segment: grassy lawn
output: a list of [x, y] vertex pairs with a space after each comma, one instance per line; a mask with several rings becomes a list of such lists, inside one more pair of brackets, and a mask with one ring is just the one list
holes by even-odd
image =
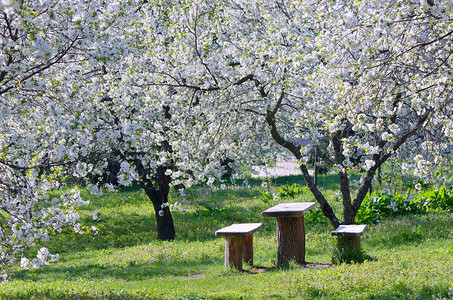
[[[196, 187], [186, 191], [186, 198], [189, 202], [182, 205], [183, 211], [172, 210], [178, 238], [170, 242], [157, 241], [152, 205], [141, 190], [132, 188], [118, 193], [96, 197], [86, 194], [93, 204], [80, 210], [82, 222], [90, 234], [80, 235], [69, 231], [59, 235], [44, 245], [52, 252], [60, 253], [60, 260], [37, 270], [12, 269], [10, 281], [0, 285], [0, 298], [5, 299], [229, 299], [411, 299], [453, 299], [453, 213], [430, 212], [422, 215], [412, 215], [384, 220], [378, 225], [369, 225], [362, 240], [363, 248], [372, 259], [362, 264], [329, 265], [336, 239], [329, 234], [332, 229], [325, 218], [320, 218], [316, 212], [310, 212], [306, 218], [306, 259], [311, 263], [308, 268], [292, 264], [286, 268], [277, 268], [275, 218], [261, 218], [260, 212], [273, 205], [260, 200], [260, 181], [254, 180], [248, 190], [237, 184], [226, 190], [213, 191], [206, 187]], [[239, 272], [224, 267], [224, 238], [214, 236], [214, 231], [235, 222], [263, 222], [263, 228], [255, 233], [254, 252], [255, 267]], [[336, 182], [328, 175], [318, 179], [329, 198], [336, 192]], [[285, 177], [274, 181], [274, 185], [301, 183], [301, 177]], [[313, 201], [312, 196], [307, 192], [294, 201]], [[184, 200], [175, 191], [171, 196], [171, 203]], [[100, 221], [94, 221], [91, 216], [92, 210], [100, 212]], [[93, 224], [100, 230], [96, 235], [90, 229]]]

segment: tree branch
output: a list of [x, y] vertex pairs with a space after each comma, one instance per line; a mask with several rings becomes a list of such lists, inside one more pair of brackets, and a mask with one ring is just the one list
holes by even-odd
[[[20, 79], [22, 82], [27, 80], [35, 75], [40, 73], [44, 71], [54, 65], [60, 62], [69, 51], [75, 44], [79, 39], [80, 38], [76, 37], [71, 42], [65, 50], [48, 61], [48, 63], [43, 66], [36, 66], [30, 69], [30, 70], [37, 69], [33, 71], [28, 75]], [[4, 94], [5, 93], [14, 88], [14, 84], [0, 91], [0, 95]]]
[[412, 136], [422, 127], [430, 115], [431, 110], [424, 115], [420, 118], [416, 125], [411, 129], [407, 130], [390, 149], [382, 156], [382, 149], [380, 154], [376, 154], [372, 157], [376, 164], [368, 170], [365, 175], [364, 180], [357, 193], [356, 197], [353, 202], [353, 206], [356, 213], [357, 212], [363, 201], [369, 189], [371, 182], [376, 171], [379, 166], [380, 166], [392, 156], [394, 152]]
[[[284, 139], [278, 132], [275, 120], [275, 116], [281, 106], [281, 103], [284, 97], [284, 93], [282, 92], [276, 105], [273, 110], [267, 110], [266, 115], [266, 121], [269, 127], [271, 132], [271, 136], [276, 143], [289, 150], [294, 156], [298, 160], [302, 159], [300, 148], [291, 142]], [[316, 200], [320, 205], [321, 209], [325, 215], [329, 220], [335, 230], [340, 224], [340, 222], [333, 211], [331, 207], [323, 195], [314, 183], [305, 164], [300, 163], [300, 169], [304, 179], [307, 185], [314, 196]]]

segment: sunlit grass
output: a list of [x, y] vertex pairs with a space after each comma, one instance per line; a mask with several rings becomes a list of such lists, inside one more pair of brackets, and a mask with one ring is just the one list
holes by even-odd
[[[449, 213], [430, 212], [423, 215], [411, 215], [385, 220], [379, 224], [368, 227], [362, 240], [363, 249], [374, 259], [361, 264], [328, 266], [336, 239], [330, 235], [331, 227], [325, 219], [319, 220], [315, 215], [306, 217], [306, 260], [313, 263], [309, 269], [293, 264], [286, 268], [276, 268], [276, 248], [275, 219], [261, 217], [260, 212], [272, 205], [260, 200], [260, 180], [251, 180], [252, 188], [243, 189], [240, 182], [226, 190], [214, 191], [207, 187], [194, 187], [186, 192], [187, 203], [182, 205], [183, 211], [173, 210], [177, 236], [173, 242], [158, 241], [153, 206], [139, 188], [132, 188], [100, 197], [92, 196], [84, 192], [83, 196], [91, 201], [91, 205], [78, 210], [87, 233], [82, 235], [67, 230], [44, 245], [52, 252], [60, 253], [60, 260], [37, 270], [13, 270], [10, 281], [0, 286], [0, 299], [232, 299], [292, 298], [303, 299], [453, 299], [453, 215]], [[214, 236], [215, 230], [235, 222], [263, 222], [263, 228], [255, 234], [254, 267], [242, 272], [224, 268], [224, 238]], [[329, 197], [334, 197], [336, 183], [333, 179], [322, 177], [319, 184]], [[296, 177], [274, 179], [273, 185], [291, 184], [300, 179]], [[170, 203], [180, 202], [184, 200], [178, 192], [172, 190]], [[291, 201], [314, 201], [307, 192]], [[100, 221], [92, 220], [92, 211], [99, 211]], [[95, 236], [90, 227], [94, 226], [99, 230]]]

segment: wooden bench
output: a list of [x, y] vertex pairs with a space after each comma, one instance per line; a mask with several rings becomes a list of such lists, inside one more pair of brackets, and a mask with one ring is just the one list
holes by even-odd
[[363, 253], [361, 249], [361, 241], [360, 237], [362, 236], [365, 229], [367, 225], [340, 225], [336, 230], [331, 232], [333, 235], [338, 237], [337, 244], [338, 251], [338, 255], [339, 262], [348, 261], [363, 261]]
[[366, 225], [340, 225], [336, 230], [331, 232], [333, 236], [342, 236], [357, 237], [363, 235]]
[[262, 223], [240, 223], [225, 227], [215, 232], [215, 236], [225, 236], [225, 266], [227, 267], [231, 266], [239, 270], [242, 270], [242, 263], [243, 259], [247, 264], [253, 265], [253, 233], [262, 227]]

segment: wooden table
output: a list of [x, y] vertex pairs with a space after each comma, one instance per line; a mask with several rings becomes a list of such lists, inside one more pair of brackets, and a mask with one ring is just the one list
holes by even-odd
[[267, 217], [276, 217], [277, 221], [277, 261], [278, 265], [284, 265], [291, 261], [301, 264], [305, 264], [305, 240], [304, 217], [304, 213], [316, 206], [316, 202], [301, 202], [297, 203], [281, 203], [262, 212], [262, 216]]

